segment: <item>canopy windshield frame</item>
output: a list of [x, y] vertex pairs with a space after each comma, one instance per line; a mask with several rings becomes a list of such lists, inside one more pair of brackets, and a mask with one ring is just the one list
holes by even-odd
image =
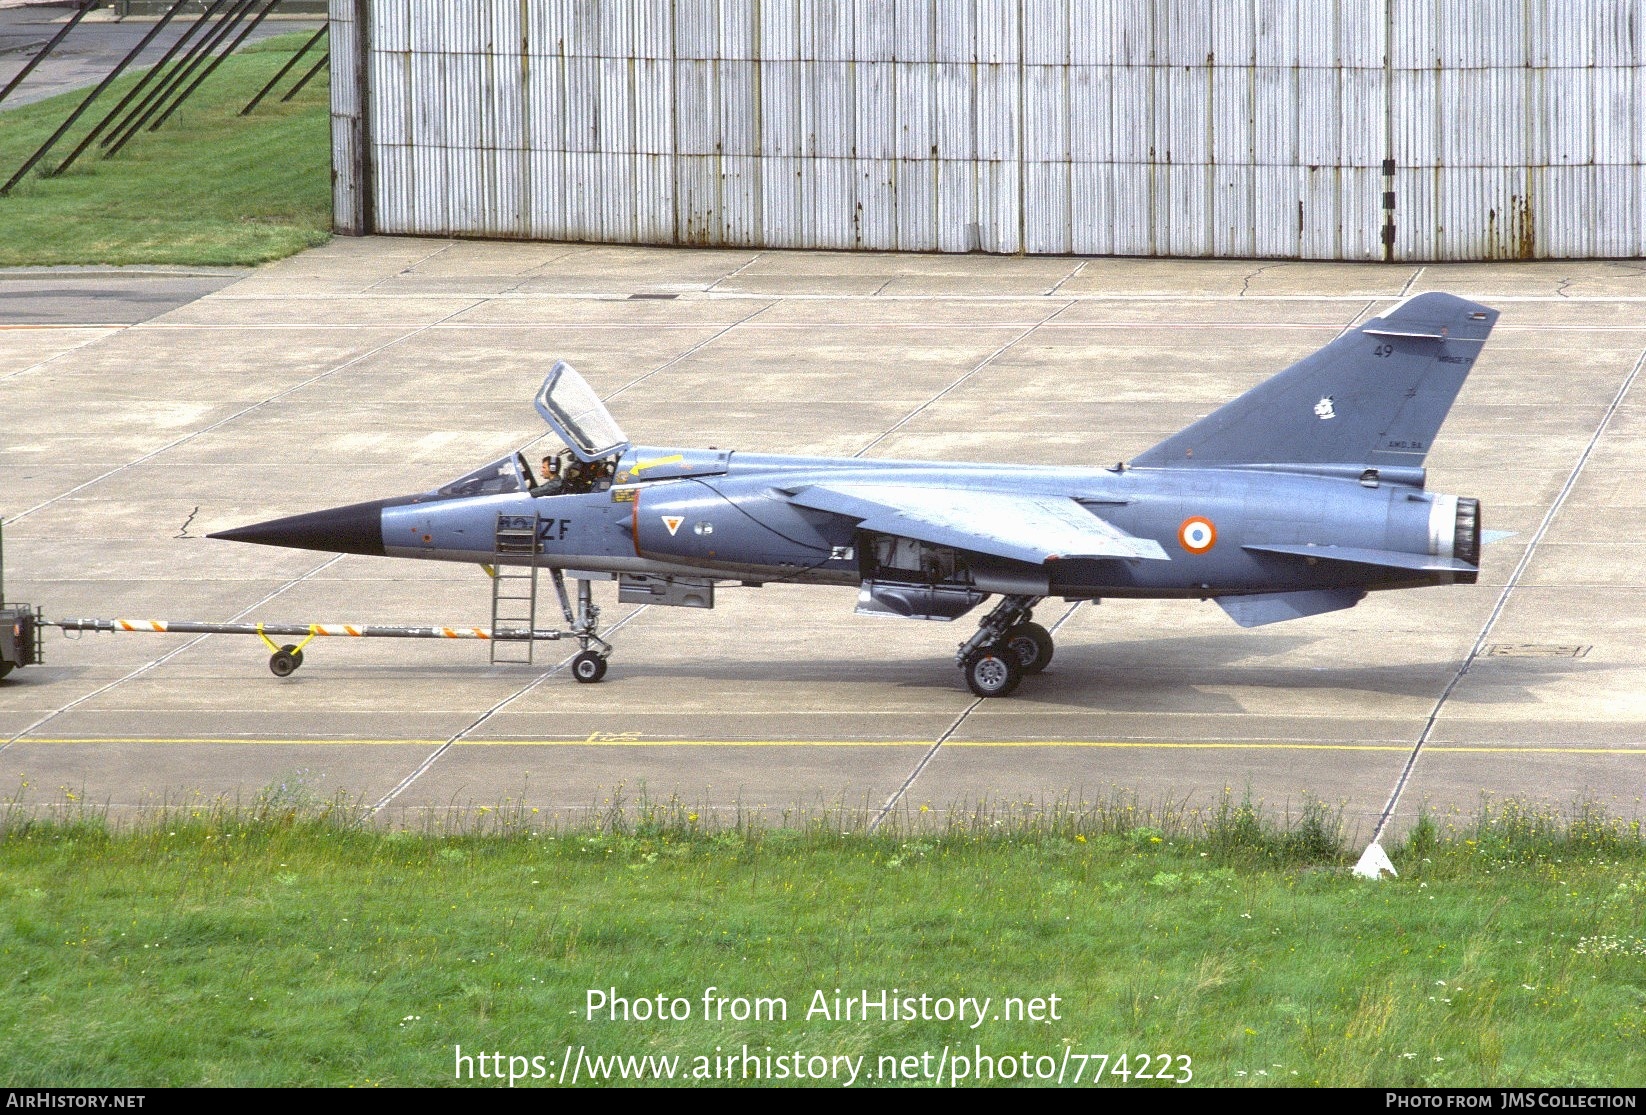
[[630, 447], [630, 442], [598, 396], [583, 377], [566, 361], [558, 361], [551, 370], [533, 402], [540, 415], [560, 436], [567, 446], [581, 462], [590, 463], [619, 455]]
[[434, 495], [441, 499], [464, 498], [486, 495], [507, 494], [527, 490], [533, 478], [521, 452], [515, 452], [491, 462], [435, 489]]

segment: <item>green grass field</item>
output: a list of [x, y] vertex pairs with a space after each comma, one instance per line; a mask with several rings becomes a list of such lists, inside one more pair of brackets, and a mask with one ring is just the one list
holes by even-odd
[[[1402, 877], [1375, 883], [1350, 876], [1319, 813], [1284, 834], [1229, 804], [1203, 825], [1151, 827], [1123, 810], [1016, 820], [982, 817], [940, 832], [858, 835], [820, 822], [796, 829], [708, 828], [683, 808], [563, 833], [534, 831], [519, 813], [471, 834], [383, 832], [269, 799], [250, 809], [183, 811], [123, 833], [92, 820], [38, 824], [14, 809], [0, 837], [0, 1073], [11, 1085], [436, 1085], [453, 1083], [458, 1051], [503, 1056], [468, 1064], [476, 1085], [496, 1086], [513, 1056], [521, 1084], [550, 1083], [569, 1047], [586, 1083], [594, 1056], [679, 1056], [676, 1073], [742, 1071], [710, 1058], [744, 1050], [811, 1072], [857, 1066], [859, 1086], [979, 1065], [977, 1055], [1012, 1058], [1013, 1079], [1106, 1066], [1102, 1084], [1128, 1084], [1138, 1067], [1201, 1085], [1646, 1085], [1646, 852], [1639, 826], [1500, 810], [1465, 831], [1439, 834], [1423, 824], [1393, 854]], [[833, 1000], [897, 988], [894, 998], [989, 998], [985, 1022], [835, 1017]], [[587, 1018], [590, 990], [685, 1012], [689, 1020], [612, 1020], [610, 1004]], [[783, 1000], [787, 1019], [736, 1019], [737, 999]], [[1007, 998], [1039, 1002], [1040, 1021], [999, 1018]], [[806, 1015], [821, 990], [831, 1016]]]
[[[283, 257], [328, 240], [331, 213], [329, 114], [325, 71], [287, 104], [277, 100], [325, 47], [316, 47], [250, 117], [239, 117], [239, 110], [308, 37], [296, 34], [276, 37], [246, 49], [224, 62], [158, 133], [140, 132], [118, 156], [104, 160], [96, 143], [60, 178], [40, 177], [40, 169], [53, 169], [139, 78], [127, 73], [104, 94], [32, 174], [0, 200], [0, 266], [87, 264], [249, 265]], [[9, 178], [90, 90], [0, 112], [0, 183]]]

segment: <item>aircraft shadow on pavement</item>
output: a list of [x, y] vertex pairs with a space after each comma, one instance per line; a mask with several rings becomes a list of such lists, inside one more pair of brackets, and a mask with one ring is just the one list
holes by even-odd
[[[1191, 636], [1109, 643], [1061, 643], [1048, 671], [1025, 681], [1011, 700], [1027, 709], [1039, 705], [1075, 706], [1101, 711], [1239, 712], [1239, 701], [1218, 689], [1340, 691], [1429, 699], [1437, 698], [1458, 668], [1458, 660], [1400, 661], [1394, 649], [1386, 653], [1395, 660], [1379, 666], [1351, 664], [1340, 666], [1265, 665], [1264, 659], [1290, 654], [1318, 640], [1305, 636], [1272, 635], [1259, 641], [1237, 633], [1228, 639]], [[964, 686], [957, 685], [952, 659], [940, 650], [927, 657], [892, 661], [822, 655], [802, 662], [689, 656], [671, 663], [624, 664], [619, 654], [606, 684], [669, 678], [753, 688], [770, 695], [771, 687], [816, 684], [881, 684], [903, 689], [950, 689], [965, 697]], [[1536, 704], [1535, 688], [1565, 676], [1610, 671], [1609, 665], [1565, 658], [1481, 659], [1470, 667], [1473, 684], [1454, 693], [1452, 700], [1474, 704]]]
[[[1455, 674], [1462, 660], [1403, 659], [1397, 645], [1381, 652], [1384, 664], [1309, 665], [1265, 662], [1304, 648], [1318, 640], [1296, 636], [1270, 636], [1259, 642], [1237, 634], [1227, 639], [1198, 636], [1059, 647], [1059, 657], [1032, 687], [1026, 684], [1015, 696], [1029, 702], [1040, 700], [1107, 710], [1139, 711], [1159, 707], [1168, 700], [1172, 711], [1235, 711], [1240, 703], [1227, 693], [1208, 692], [1206, 688], [1254, 690], [1331, 691], [1427, 699], [1438, 698]], [[1608, 665], [1567, 658], [1481, 658], [1470, 665], [1469, 683], [1456, 689], [1450, 699], [1459, 703], [1509, 705], [1538, 703], [1536, 688], [1566, 676], [1611, 671]]]
[[[1199, 635], [1094, 643], [1060, 641], [1053, 662], [1044, 673], [1026, 680], [1010, 702], [990, 703], [993, 709], [1082, 708], [1097, 712], [1225, 713], [1246, 711], [1233, 690], [1360, 693], [1423, 699], [1436, 699], [1457, 671], [1459, 660], [1401, 660], [1397, 645], [1382, 650], [1386, 664], [1327, 666], [1269, 663], [1320, 641], [1310, 636], [1274, 634], [1259, 638], [1235, 632], [1226, 638]], [[958, 698], [967, 696], [944, 644], [917, 658], [887, 660], [825, 654], [803, 660], [684, 656], [665, 664], [614, 659], [612, 673], [600, 687], [576, 687], [583, 699], [661, 678], [727, 686], [725, 713], [735, 713], [743, 690], [757, 690], [764, 700], [748, 705], [748, 711], [772, 711], [784, 701], [777, 688], [825, 685], [886, 685], [905, 690], [953, 690]], [[559, 649], [551, 646], [535, 665], [492, 665], [475, 660], [397, 665], [352, 662], [342, 646], [291, 678], [275, 679], [264, 674], [259, 654], [246, 655], [244, 679], [281, 688], [283, 701], [326, 698], [329, 679], [381, 682], [387, 686], [460, 677], [507, 677], [524, 681], [559, 665]], [[1613, 665], [1572, 658], [1481, 658], [1471, 665], [1468, 683], [1455, 690], [1450, 700], [1467, 705], [1536, 705], [1538, 687], [1563, 678], [1609, 673]], [[0, 692], [17, 693], [90, 678], [94, 667], [61, 662], [14, 673], [0, 683]], [[574, 685], [563, 669], [544, 686]]]

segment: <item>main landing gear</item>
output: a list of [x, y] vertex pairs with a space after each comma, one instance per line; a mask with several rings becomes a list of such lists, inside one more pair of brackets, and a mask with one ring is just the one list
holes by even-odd
[[1032, 622], [1032, 608], [1045, 598], [1038, 596], [1006, 595], [980, 622], [978, 631], [959, 648], [956, 659], [972, 692], [980, 697], [1003, 697], [1012, 694], [1025, 675], [1042, 672], [1053, 658], [1054, 646], [1050, 633], [1041, 625]]

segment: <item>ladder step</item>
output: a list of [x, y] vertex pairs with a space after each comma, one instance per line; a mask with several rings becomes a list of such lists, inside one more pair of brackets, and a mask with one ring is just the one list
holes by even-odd
[[528, 560], [522, 565], [506, 564], [500, 560], [495, 563], [492, 584], [492, 616], [490, 654], [492, 663], [532, 664], [536, 639], [497, 639], [497, 632], [502, 629], [535, 631], [538, 593], [538, 517], [499, 515], [494, 537], [494, 556], [498, 558], [527, 556]]

